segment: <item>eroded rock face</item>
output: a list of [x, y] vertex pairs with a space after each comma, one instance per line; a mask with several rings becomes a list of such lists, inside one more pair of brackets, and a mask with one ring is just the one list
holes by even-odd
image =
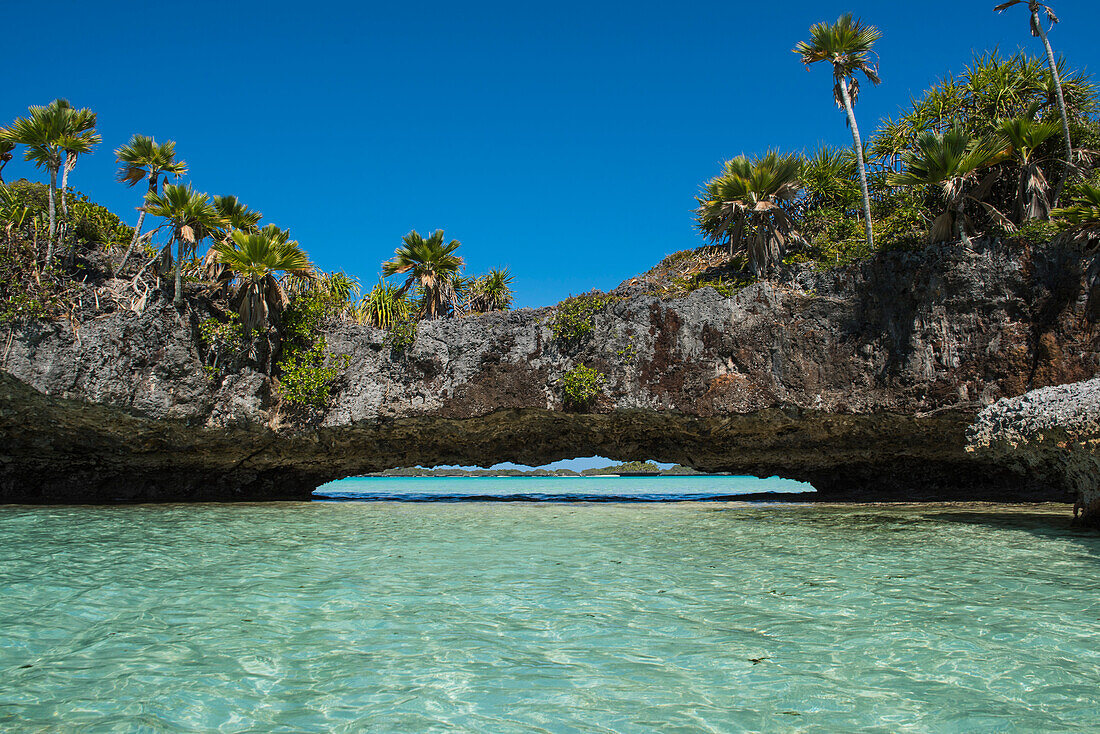
[[[976, 252], [945, 247], [914, 253], [888, 253], [869, 263], [820, 273], [804, 269], [725, 297], [706, 287], [674, 302], [626, 289], [593, 320], [593, 333], [570, 345], [555, 339], [548, 326], [552, 309], [525, 310], [421, 323], [414, 346], [396, 355], [381, 330], [344, 324], [326, 334], [331, 350], [352, 357], [328, 410], [307, 425], [291, 423], [278, 404], [278, 389], [265, 376], [248, 370], [211, 383], [202, 372], [196, 324], [199, 317], [158, 301], [143, 314], [114, 313], [80, 324], [40, 324], [13, 333], [0, 364], [0, 499], [10, 501], [94, 501], [108, 499], [267, 499], [305, 497], [324, 480], [396, 466], [453, 463], [487, 465], [507, 460], [531, 464], [584, 455], [679, 462], [696, 468], [802, 478], [833, 498], [1067, 499], [1076, 485], [999, 457], [966, 450], [966, 430], [982, 407], [1038, 386], [1079, 381], [1094, 376], [1100, 356], [1082, 325], [1081, 268], [1074, 254], [1053, 249], [1029, 252], [1012, 245], [978, 244]], [[605, 375], [604, 392], [587, 411], [568, 410], [563, 403], [563, 374], [581, 362]]]
[[1100, 442], [1100, 378], [1073, 384], [1036, 389], [1018, 397], [1002, 399], [982, 411], [968, 433], [969, 445], [974, 451], [1034, 476], [1047, 477], [1048, 481], [1068, 484], [1078, 499], [1075, 512], [1083, 524], [1100, 527], [1100, 456], [1096, 453]]

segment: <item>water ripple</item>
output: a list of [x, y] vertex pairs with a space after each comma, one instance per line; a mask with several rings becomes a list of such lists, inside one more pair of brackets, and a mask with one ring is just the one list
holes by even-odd
[[1100, 721], [1100, 537], [1064, 528], [1065, 508], [1029, 511], [928, 506], [908, 508], [722, 504], [401, 504], [371, 503], [0, 508], [0, 727], [7, 731], [398, 732], [1085, 731]]

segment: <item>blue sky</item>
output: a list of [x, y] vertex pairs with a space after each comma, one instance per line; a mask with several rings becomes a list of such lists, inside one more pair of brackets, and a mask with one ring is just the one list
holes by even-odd
[[[140, 194], [114, 182], [113, 149], [137, 132], [176, 140], [198, 190], [234, 194], [292, 233], [323, 269], [343, 268], [369, 285], [406, 231], [440, 228], [461, 241], [470, 273], [508, 264], [515, 276], [518, 306], [541, 306], [592, 288], [609, 289], [669, 253], [701, 243], [690, 225], [694, 194], [725, 158], [775, 147], [798, 151], [821, 143], [850, 144], [842, 113], [833, 107], [827, 69], [804, 70], [790, 50], [812, 24], [850, 10], [880, 27], [881, 87], [865, 88], [856, 112], [866, 131], [943, 73], [960, 70], [976, 49], [1041, 50], [1027, 34], [1025, 10], [995, 16], [989, 2], [937, 3], [823, 2], [747, 3], [560, 2], [549, 4], [485, 3], [241, 2], [7, 4], [4, 11], [7, 72], [0, 107], [2, 123], [59, 95], [97, 111], [105, 144], [79, 164], [71, 183], [132, 221]], [[1063, 0], [1055, 4], [1064, 22], [1052, 32], [1052, 42], [1075, 66], [1097, 67], [1094, 37], [1099, 15], [1093, 0]], [[5, 170], [7, 180], [41, 175], [18, 160]]]

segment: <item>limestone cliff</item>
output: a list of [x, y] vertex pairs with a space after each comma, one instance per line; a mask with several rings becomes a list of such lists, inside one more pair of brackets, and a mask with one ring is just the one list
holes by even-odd
[[[668, 461], [703, 468], [809, 480], [826, 496], [840, 498], [1068, 498], [1075, 485], [989, 453], [967, 451], [966, 429], [984, 406], [1030, 389], [1092, 378], [1100, 355], [1082, 324], [1083, 297], [1079, 257], [1057, 248], [980, 241], [973, 250], [938, 246], [919, 253], [890, 252], [862, 264], [820, 272], [804, 266], [726, 297], [707, 287], [670, 302], [627, 286], [593, 320], [593, 332], [575, 343], [562, 343], [550, 333], [551, 309], [523, 310], [421, 323], [413, 346], [396, 354], [382, 331], [354, 325], [337, 325], [326, 335], [331, 349], [352, 357], [327, 410], [306, 422], [293, 422], [279, 406], [278, 391], [267, 377], [247, 369], [212, 382], [201, 371], [196, 312], [176, 312], [162, 295], [141, 314], [111, 310], [77, 323], [38, 323], [9, 333], [0, 356], [0, 499], [7, 501], [91, 501], [111, 499], [265, 499], [306, 497], [316, 485], [333, 478], [403, 465], [454, 463], [487, 465], [507, 459], [532, 464], [578, 455]], [[563, 405], [563, 375], [581, 362], [606, 376], [602, 393], [590, 408], [580, 411]]]

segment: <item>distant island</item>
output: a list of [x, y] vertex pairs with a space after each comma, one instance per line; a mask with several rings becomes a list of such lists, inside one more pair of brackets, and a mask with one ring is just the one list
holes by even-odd
[[493, 469], [431, 468], [413, 467], [392, 469], [363, 475], [369, 477], [559, 477], [626, 476], [695, 476], [705, 474], [688, 467], [677, 465], [664, 469], [652, 462], [633, 461], [599, 468], [590, 468], [579, 472], [569, 469], [558, 469], [550, 470], [542, 468], [530, 470], [508, 469]]

